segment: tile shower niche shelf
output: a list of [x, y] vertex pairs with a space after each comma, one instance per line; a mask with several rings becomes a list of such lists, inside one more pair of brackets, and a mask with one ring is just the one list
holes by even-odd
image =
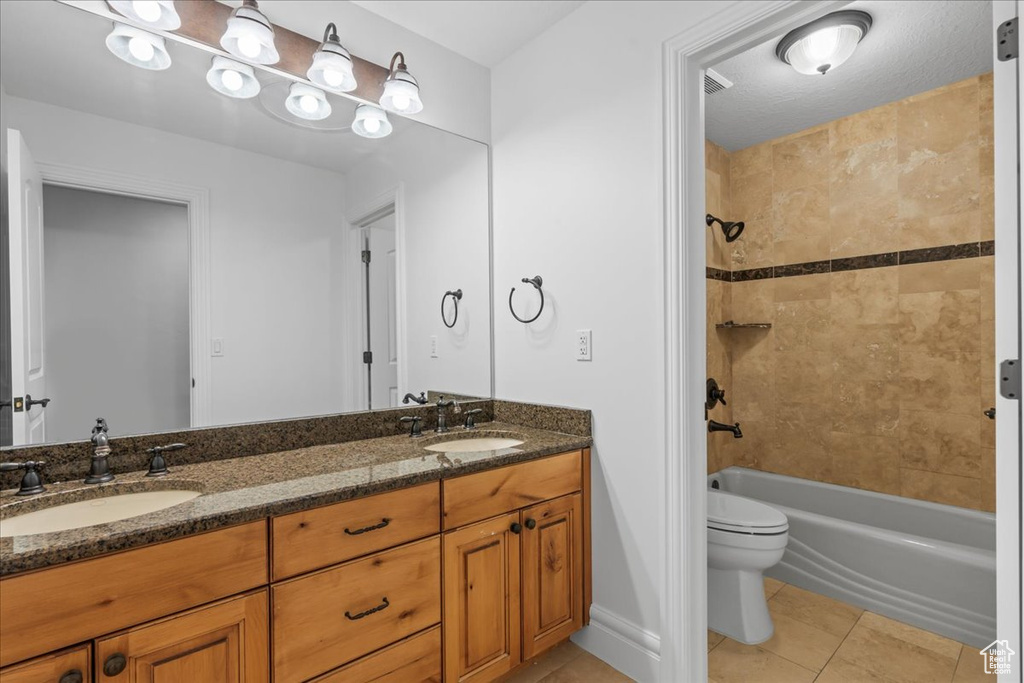
[[721, 329], [771, 329], [772, 325], [771, 323], [738, 323], [731, 320], [716, 324], [716, 328]]

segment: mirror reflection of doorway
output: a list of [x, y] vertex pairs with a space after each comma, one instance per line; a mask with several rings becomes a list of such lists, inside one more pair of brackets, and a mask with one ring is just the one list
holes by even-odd
[[366, 367], [367, 409], [394, 407], [398, 406], [398, 398], [396, 289], [397, 279], [395, 210], [393, 204], [361, 226], [361, 232], [365, 303], [363, 322], [365, 344], [364, 363]]

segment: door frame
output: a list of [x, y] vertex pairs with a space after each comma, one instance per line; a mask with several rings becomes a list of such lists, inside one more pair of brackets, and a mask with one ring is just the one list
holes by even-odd
[[[405, 274], [406, 270], [405, 197], [404, 183], [401, 182], [356, 206], [348, 214], [348, 233], [347, 248], [349, 253], [345, 263], [359, 263], [362, 247], [361, 236], [362, 230], [379, 217], [382, 212], [392, 206], [395, 220], [396, 278], [396, 310], [397, 378], [399, 395], [412, 390], [408, 389], [408, 345], [405, 312], [407, 308]], [[358, 350], [364, 348], [365, 300], [363, 276], [359, 269], [354, 269], [346, 279], [347, 290], [363, 292], [358, 305], [352, 305], [350, 296], [345, 298], [347, 327], [346, 340], [349, 349], [346, 353], [353, 359], [354, 363], [345, 363], [346, 368], [355, 367], [354, 377], [361, 375], [363, 369]], [[366, 383], [362, 381], [349, 383], [349, 406], [360, 406], [352, 410], [363, 410], [366, 403]]]
[[195, 384], [191, 389], [190, 419], [192, 428], [210, 426], [212, 419], [212, 376], [210, 338], [211, 302], [210, 289], [211, 275], [209, 204], [209, 189], [202, 187], [185, 185], [162, 180], [71, 165], [36, 161], [45, 186], [50, 185], [186, 205], [188, 220], [189, 264], [190, 368]]

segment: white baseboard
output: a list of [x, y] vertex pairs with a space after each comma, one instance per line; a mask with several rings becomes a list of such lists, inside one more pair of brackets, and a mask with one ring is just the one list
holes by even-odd
[[573, 642], [609, 664], [619, 671], [642, 683], [658, 681], [660, 673], [660, 640], [659, 636], [597, 605], [591, 605], [591, 624], [572, 637]]

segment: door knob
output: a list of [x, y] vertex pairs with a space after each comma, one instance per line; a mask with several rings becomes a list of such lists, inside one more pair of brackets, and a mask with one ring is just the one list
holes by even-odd
[[996, 408], [994, 407], [984, 411], [984, 415], [990, 419], [994, 420], [996, 416]]
[[31, 397], [32, 396], [26, 393], [25, 400], [25, 406], [26, 410], [32, 409], [30, 408], [35, 405], [40, 405], [45, 409], [51, 400], [50, 398], [45, 398], [36, 400]]
[[112, 677], [117, 676], [123, 672], [127, 663], [126, 656], [120, 653], [116, 653], [109, 656], [105, 661], [103, 665], [103, 671], [106, 676]]
[[522, 530], [522, 525], [517, 522], [513, 522], [510, 526], [510, 531], [515, 534], [520, 534]]
[[537, 527], [536, 526], [537, 524], [536, 520], [532, 519], [533, 518], [529, 518], [525, 521], [525, 525], [528, 529], [532, 530]]
[[73, 669], [63, 674], [59, 680], [59, 683], [83, 683], [83, 675], [81, 671], [77, 669]]

